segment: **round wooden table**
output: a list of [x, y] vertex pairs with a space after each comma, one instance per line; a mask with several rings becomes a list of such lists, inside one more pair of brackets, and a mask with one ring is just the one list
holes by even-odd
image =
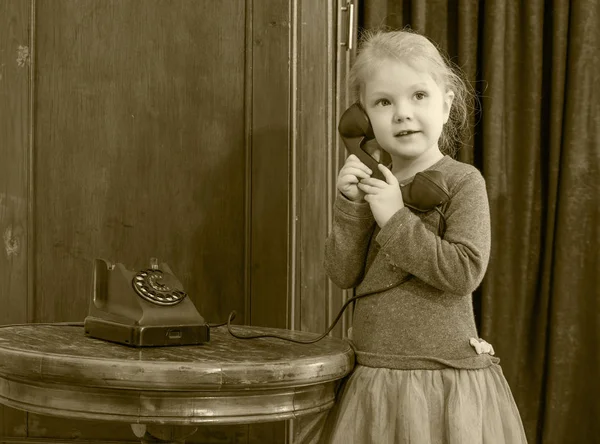
[[[210, 342], [202, 345], [148, 348], [135, 348], [86, 337], [82, 326], [33, 325], [0, 327], [0, 402], [8, 406], [40, 414], [71, 418], [127, 422], [143, 443], [156, 442], [182, 443], [202, 424], [234, 424], [283, 420], [325, 411], [333, 405], [337, 382], [352, 370], [354, 363], [353, 351], [346, 341], [328, 337], [314, 344], [299, 344], [272, 338], [244, 340], [234, 338], [225, 327], [212, 328]], [[244, 326], [232, 326], [233, 331], [240, 334], [277, 334], [304, 340], [318, 337], [312, 333]]]

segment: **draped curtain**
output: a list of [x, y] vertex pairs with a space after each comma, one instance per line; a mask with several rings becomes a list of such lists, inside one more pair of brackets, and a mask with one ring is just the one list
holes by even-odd
[[486, 277], [473, 298], [480, 335], [493, 344], [519, 408], [530, 444], [600, 443], [600, 263], [599, 259], [600, 107], [600, 2], [596, 0], [485, 0], [361, 0], [359, 7], [359, 29], [411, 27], [434, 40], [464, 72], [478, 94], [479, 104], [471, 119], [470, 138], [455, 157], [480, 169], [487, 182], [492, 221], [492, 254]]

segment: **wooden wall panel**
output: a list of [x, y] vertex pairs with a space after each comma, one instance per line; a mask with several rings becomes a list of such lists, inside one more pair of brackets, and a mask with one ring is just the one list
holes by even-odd
[[244, 144], [244, 10], [239, 1], [205, 2], [161, 1], [148, 8], [146, 2], [93, 0], [77, 1], [38, 0], [38, 25], [36, 160], [36, 235], [38, 249], [36, 311], [36, 321], [82, 320], [87, 312], [91, 280], [91, 259], [107, 256], [133, 267], [144, 266], [153, 255], [169, 263], [182, 281], [203, 315], [215, 323], [243, 298]]
[[[30, 156], [30, 107], [31, 67], [29, 30], [30, 26], [30, 2], [21, 0], [8, 0], [0, 2], [0, 229], [2, 239], [0, 259], [0, 325], [28, 322], [28, 272], [29, 227], [28, 207]], [[0, 435], [26, 436], [26, 413], [0, 406]]]
[[289, 73], [290, 27], [290, 10], [288, 2], [272, 1], [254, 1], [252, 27], [249, 43], [252, 47], [252, 83], [251, 192], [252, 198], [251, 259], [251, 286], [252, 304], [250, 321], [252, 325], [286, 328], [287, 322], [288, 223], [290, 119], [290, 77]]
[[332, 0], [327, 2], [327, 9], [317, 7], [322, 1], [313, 0], [299, 4], [298, 23], [319, 23], [310, 27], [298, 26], [297, 78], [296, 125], [296, 173], [295, 182], [297, 190], [296, 213], [296, 260], [298, 264], [296, 279], [296, 299], [301, 302], [296, 318], [298, 329], [322, 333], [329, 324], [329, 311], [333, 308], [328, 293], [328, 280], [323, 267], [324, 244], [328, 233], [327, 218], [329, 207], [332, 203], [329, 198], [328, 182], [330, 163], [329, 159], [337, 134], [335, 130], [335, 114], [334, 68], [335, 28], [333, 24], [335, 12]]
[[[35, 204], [37, 252], [35, 310], [35, 321], [82, 321], [87, 313], [91, 287], [91, 263], [95, 257], [105, 257], [135, 268], [148, 265], [149, 258], [154, 255], [171, 266], [208, 322], [222, 322], [233, 307], [244, 317], [245, 166], [244, 93], [244, 3], [234, 0], [215, 2], [169, 1], [37, 0], [37, 52], [36, 187]], [[132, 433], [127, 424], [105, 425], [30, 415], [29, 436], [92, 439], [133, 439]], [[199, 442], [218, 442], [213, 436], [247, 435], [247, 426], [223, 429], [201, 428]]]

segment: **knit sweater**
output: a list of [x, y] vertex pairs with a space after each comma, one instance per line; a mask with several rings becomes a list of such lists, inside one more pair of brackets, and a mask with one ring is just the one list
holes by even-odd
[[[427, 169], [440, 171], [444, 176], [451, 198], [444, 208], [447, 225], [442, 239], [437, 233], [440, 215], [434, 210], [422, 214], [405, 207], [396, 212], [381, 230], [376, 223], [367, 202], [352, 202], [338, 192], [334, 206], [333, 226], [325, 247], [325, 268], [332, 281], [342, 289], [356, 288], [356, 295], [373, 293], [356, 301], [353, 315], [352, 338], [358, 363], [367, 366], [400, 369], [438, 369], [445, 368], [474, 369], [486, 367], [499, 360], [487, 354], [478, 354], [470, 343], [470, 338], [477, 338], [472, 302], [472, 293], [482, 280], [488, 264], [490, 249], [490, 222], [489, 207], [484, 179], [478, 170], [472, 166], [446, 156]], [[410, 182], [413, 178], [403, 181], [401, 185]]]

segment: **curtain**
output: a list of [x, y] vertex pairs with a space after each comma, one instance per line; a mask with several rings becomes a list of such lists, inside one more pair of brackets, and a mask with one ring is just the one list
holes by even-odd
[[492, 216], [492, 254], [486, 277], [473, 298], [480, 335], [493, 344], [522, 416], [530, 444], [600, 443], [600, 229], [599, 200], [600, 166], [600, 2], [596, 0], [497, 0], [482, 1], [468, 0], [362, 0], [359, 7], [359, 27], [368, 29], [385, 27], [399, 29], [408, 26], [433, 39], [463, 71], [477, 92], [480, 105], [471, 122], [471, 138], [455, 157], [478, 167], [486, 178]]

